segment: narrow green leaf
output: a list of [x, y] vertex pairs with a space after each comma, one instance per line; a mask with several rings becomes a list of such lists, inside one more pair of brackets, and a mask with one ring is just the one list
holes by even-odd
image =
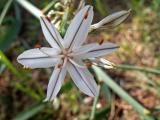
[[26, 0], [16, 0], [20, 5], [28, 11], [34, 16], [38, 19], [39, 19], [42, 14], [43, 14], [41, 10], [36, 7]]
[[21, 113], [14, 118], [13, 120], [27, 120], [35, 115], [41, 111], [45, 108], [47, 104], [43, 102], [39, 102], [41, 103], [37, 103], [32, 105], [26, 109]]
[[2, 27], [1, 25], [0, 34], [1, 34], [0, 39], [0, 49], [3, 50], [7, 50], [12, 42], [14, 41], [17, 36], [19, 32], [20, 28], [18, 21], [17, 21], [14, 19], [8, 19], [8, 20]]
[[112, 95], [111, 91], [107, 85], [105, 84], [103, 84], [101, 88], [102, 90], [103, 92], [104, 90], [104, 94], [105, 93], [108, 105], [109, 106], [111, 106], [112, 100]]
[[73, 84], [72, 80], [69, 80], [68, 82], [63, 85], [60, 91], [61, 93], [66, 92], [67, 92], [72, 89]]
[[106, 114], [107, 116], [110, 112], [110, 107], [108, 106], [106, 107], [101, 110], [97, 112], [96, 112], [95, 116], [95, 120], [101, 120], [101, 118], [105, 117], [106, 119]]
[[69, 16], [69, 8], [68, 6], [65, 10], [62, 20], [60, 28], [60, 30], [59, 30], [62, 37], [64, 37], [65, 33], [66, 33], [66, 29], [68, 24], [67, 25], [67, 20]]
[[93, 0], [94, 2], [94, 4], [99, 13], [103, 16], [106, 16], [108, 12], [106, 8], [108, 7], [102, 2], [104, 1], [100, 0]]
[[15, 18], [12, 17], [8, 17], [4, 19], [3, 25], [1, 25], [0, 32], [1, 36], [0, 34], [0, 50], [6, 51], [4, 50], [6, 50], [10, 47], [11, 43], [13, 43], [16, 39], [20, 31], [21, 25], [21, 20], [20, 11], [16, 5], [14, 3], [15, 13]]
[[0, 61], [1, 61], [5, 64], [7, 68], [11, 70], [13, 74], [15, 74], [17, 77], [22, 78], [22, 76], [18, 71], [12, 64], [10, 61], [0, 49]]
[[50, 9], [53, 7], [51, 6], [54, 6], [58, 0], [52, 0], [46, 7], [42, 9], [42, 12], [45, 13]]
[[0, 27], [6, 14], [13, 0], [8, 0], [4, 7], [4, 8], [0, 16]]
[[[94, 99], [93, 103], [92, 110], [90, 118], [90, 120], [93, 120], [95, 117], [96, 109], [97, 101], [98, 103], [99, 93]], [[100, 94], [100, 85], [98, 86], [99, 92]]]
[[145, 72], [156, 74], [160, 74], [160, 70], [155, 68], [156, 69], [148, 67], [143, 67], [139, 66], [129, 65], [122, 64], [117, 66], [118, 69], [127, 70], [136, 70], [140, 71]]
[[23, 83], [17, 83], [15, 86], [16, 89], [19, 90], [24, 93], [30, 96], [36, 100], [41, 100], [41, 97], [31, 88], [22, 84]]
[[110, 87], [115, 93], [125, 100], [131, 105], [132, 105], [135, 110], [142, 116], [147, 120], [154, 120], [150, 115], [149, 117], [150, 112], [149, 110], [145, 108], [132, 97], [118, 85], [114, 82], [115, 81], [111, 79], [104, 71], [99, 68], [95, 66], [93, 66], [93, 68], [95, 72], [98, 79], [104, 81], [104, 83]]

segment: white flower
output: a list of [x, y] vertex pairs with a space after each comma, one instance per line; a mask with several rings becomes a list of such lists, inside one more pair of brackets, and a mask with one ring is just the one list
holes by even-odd
[[88, 5], [83, 8], [79, 12], [74, 18], [71, 23], [68, 29], [64, 38], [63, 40], [62, 38], [54, 26], [54, 25], [49, 22], [45, 17], [40, 17], [40, 21], [44, 35], [46, 39], [51, 46], [53, 48], [49, 48], [45, 47], [28, 50], [22, 53], [17, 59], [19, 63], [30, 68], [43, 68], [54, 67], [54, 70], [52, 74], [48, 85], [47, 92], [47, 96], [45, 100], [46, 101], [52, 101], [57, 95], [62, 85], [62, 83], [66, 75], [67, 70], [74, 82], [81, 91], [86, 94], [93, 97], [93, 96], [97, 96], [99, 91], [96, 83], [93, 77], [86, 67], [82, 62], [83, 58], [84, 59], [92, 58], [108, 54], [114, 51], [117, 47], [117, 45], [110, 43], [105, 43], [101, 44], [95, 43], [84, 45], [83, 44], [86, 39], [93, 17], [93, 7]]

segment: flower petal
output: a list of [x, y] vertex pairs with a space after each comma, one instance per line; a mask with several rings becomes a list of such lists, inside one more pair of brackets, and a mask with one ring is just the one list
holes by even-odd
[[64, 38], [64, 43], [65, 48], [68, 48], [73, 49], [81, 46], [85, 40], [88, 34], [88, 30], [91, 24], [93, 17], [93, 10], [92, 6], [86, 5], [88, 6], [86, 6], [82, 9], [80, 11], [74, 18], [71, 23], [68, 29]]
[[60, 68], [56, 67], [55, 68], [50, 79], [47, 90], [47, 96], [45, 100], [43, 101], [50, 101], [54, 100], [54, 99], [57, 95], [60, 90], [60, 89], [62, 85], [62, 81], [63, 82], [66, 75], [66, 66], [64, 66]]
[[95, 48], [95, 45], [96, 47], [98, 43], [92, 43], [84, 45], [79, 48], [74, 49], [73, 53], [71, 54], [76, 55], [77, 55], [86, 53]]
[[59, 52], [57, 49], [44, 47], [42, 48], [37, 48], [28, 50], [24, 52], [20, 55], [18, 56], [17, 61], [23, 65], [30, 68], [44, 68], [53, 67], [59, 60], [60, 59], [56, 56], [60, 53]]
[[93, 77], [88, 70], [89, 69], [83, 68], [78, 67], [73, 64], [69, 62], [67, 64], [68, 73], [69, 71], [70, 75], [72, 78], [74, 82], [81, 91], [86, 94], [93, 97], [93, 96], [97, 96], [98, 94], [98, 88], [96, 83]]
[[43, 33], [45, 37], [48, 42], [52, 47], [61, 48], [63, 47], [62, 42], [62, 38], [59, 33], [56, 29], [53, 24], [44, 17], [40, 17], [40, 21]]
[[[103, 43], [102, 45], [95, 43], [95, 46], [87, 52], [83, 54], [79, 55], [79, 57], [80, 55], [82, 59], [83, 57], [83, 59], [96, 57], [104, 55], [109, 54], [116, 50], [118, 47], [116, 44], [110, 43]], [[85, 47], [89, 47], [86, 45], [82, 46]], [[81, 51], [81, 48], [78, 50]]]

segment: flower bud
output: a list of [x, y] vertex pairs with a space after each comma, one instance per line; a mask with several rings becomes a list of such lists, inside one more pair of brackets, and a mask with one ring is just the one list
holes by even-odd
[[124, 10], [122, 11], [120, 11], [112, 14], [106, 17], [99, 22], [95, 24], [92, 25], [90, 29], [92, 30], [100, 28], [112, 28], [120, 24], [125, 20], [127, 19], [130, 14], [131, 10], [126, 11]]

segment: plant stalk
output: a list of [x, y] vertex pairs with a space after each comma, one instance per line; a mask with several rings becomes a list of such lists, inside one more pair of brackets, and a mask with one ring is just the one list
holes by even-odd
[[148, 115], [150, 115], [150, 111], [144, 107], [139, 103], [125, 91], [116, 83], [115, 84], [114, 80], [111, 79], [103, 70], [96, 66], [94, 66], [92, 67], [95, 72], [98, 79], [99, 80], [101, 80], [107, 85], [118, 95], [123, 99], [125, 100], [130, 104], [131, 104], [136, 111], [146, 119], [144, 120], [155, 120], [150, 116]]

